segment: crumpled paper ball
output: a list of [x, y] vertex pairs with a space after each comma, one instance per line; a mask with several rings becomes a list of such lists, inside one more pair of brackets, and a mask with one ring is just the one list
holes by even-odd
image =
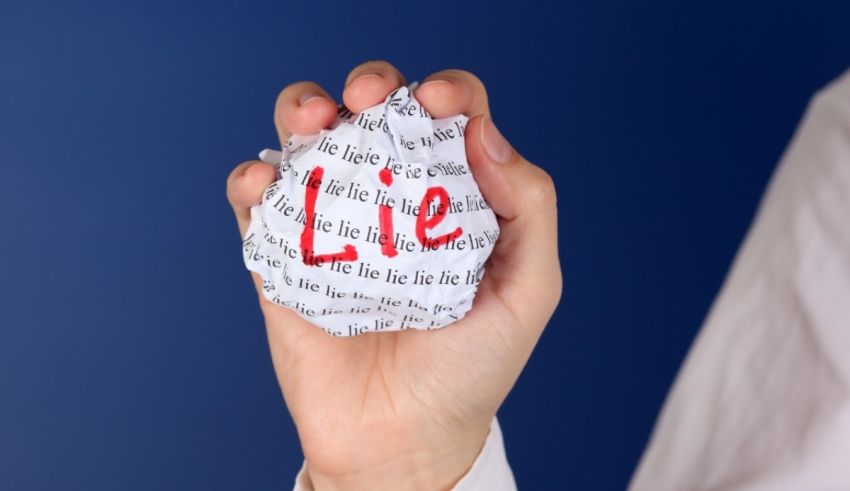
[[464, 141], [465, 115], [433, 120], [405, 86], [391, 93], [384, 102], [355, 115], [342, 106], [333, 126], [316, 135], [291, 137], [281, 152], [265, 150], [260, 157], [279, 166], [277, 180], [265, 190], [261, 203], [251, 208], [251, 223], [243, 239], [243, 255], [247, 268], [263, 277], [263, 296], [274, 303], [291, 309], [332, 336], [352, 336], [367, 332], [441, 328], [461, 319], [471, 307], [486, 262], [500, 233], [496, 217], [478, 188], [467, 163]]

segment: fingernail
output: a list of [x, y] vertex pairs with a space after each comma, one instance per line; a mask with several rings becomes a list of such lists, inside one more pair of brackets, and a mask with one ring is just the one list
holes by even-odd
[[324, 99], [324, 96], [310, 93], [307, 93], [302, 95], [299, 99], [299, 106], [303, 106], [314, 100], [320, 99]]
[[371, 79], [375, 78], [379, 79], [383, 78], [380, 74], [374, 73], [364, 73], [353, 79], [349, 85], [354, 82], [367, 79]]
[[502, 135], [489, 117], [485, 116], [482, 122], [481, 137], [482, 146], [489, 157], [493, 160], [499, 163], [506, 163], [510, 161], [514, 152], [511, 146]]
[[435, 80], [430, 80], [425, 82], [421, 84], [419, 88], [426, 87], [432, 87], [445, 86], [451, 83], [451, 82], [447, 80], [437, 79], [433, 79]]

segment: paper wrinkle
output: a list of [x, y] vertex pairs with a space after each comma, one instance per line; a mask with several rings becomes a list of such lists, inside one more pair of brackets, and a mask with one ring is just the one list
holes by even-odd
[[[500, 233], [498, 223], [474, 180], [466, 159], [464, 133], [468, 117], [461, 115], [435, 120], [425, 111], [406, 86], [390, 94], [384, 102], [354, 115], [342, 106], [335, 122], [317, 135], [293, 135], [279, 152], [264, 150], [260, 157], [267, 161], [279, 157], [277, 180], [264, 191], [262, 202], [251, 209], [251, 222], [243, 240], [243, 256], [247, 268], [263, 277], [263, 296], [273, 303], [290, 308], [331, 335], [351, 336], [366, 332], [442, 328], [462, 318], [471, 307], [486, 262]], [[308, 175], [318, 166], [324, 171], [315, 201], [313, 252], [317, 255], [340, 253], [346, 243], [356, 248], [357, 260], [306, 265], [300, 241], [308, 219], [305, 209]], [[462, 236], [431, 251], [424, 247], [417, 237], [417, 209], [430, 188], [442, 187], [450, 198], [444, 219], [423, 233], [432, 239], [462, 228]], [[379, 218], [380, 204], [388, 204], [392, 200], [392, 234], [398, 255], [388, 258], [379, 242], [382, 230]], [[392, 169], [392, 184], [386, 185], [380, 177], [382, 169]], [[430, 205], [431, 211], [441, 203], [436, 198]], [[431, 274], [431, 284], [424, 279]]]

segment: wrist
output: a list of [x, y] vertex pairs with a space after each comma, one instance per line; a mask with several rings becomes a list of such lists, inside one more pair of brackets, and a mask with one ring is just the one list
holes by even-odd
[[483, 428], [457, 437], [450, 442], [439, 443], [435, 442], [405, 451], [387, 453], [379, 460], [372, 459], [368, 465], [363, 465], [362, 454], [355, 449], [351, 449], [351, 460], [360, 462], [356, 465], [342, 465], [328, 466], [320, 459], [311, 459], [306, 455], [305, 469], [315, 491], [350, 491], [384, 489], [398, 490], [449, 491], [460, 481], [473, 465], [484, 446], [489, 430], [489, 425]]

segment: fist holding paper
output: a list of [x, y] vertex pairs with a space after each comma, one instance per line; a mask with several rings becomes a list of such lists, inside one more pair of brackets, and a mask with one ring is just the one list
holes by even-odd
[[262, 201], [251, 209], [251, 223], [243, 238], [243, 254], [246, 266], [263, 278], [263, 295], [271, 302], [289, 308], [333, 336], [353, 336], [364, 332], [441, 328], [463, 317], [470, 308], [487, 260], [500, 233], [496, 217], [481, 194], [469, 168], [465, 154], [464, 133], [467, 117], [463, 115], [433, 120], [406, 87], [400, 87], [382, 103], [355, 114], [342, 108], [333, 126], [313, 136], [292, 135], [281, 152], [263, 151], [261, 159], [278, 165], [277, 179], [265, 190]]

